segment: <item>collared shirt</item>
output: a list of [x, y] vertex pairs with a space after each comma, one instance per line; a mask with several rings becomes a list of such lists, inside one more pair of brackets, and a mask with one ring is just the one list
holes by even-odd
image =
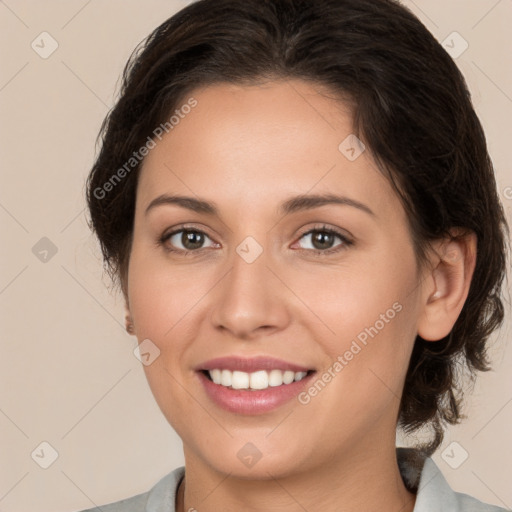
[[[410, 448], [397, 448], [397, 460], [402, 478], [407, 488], [416, 495], [414, 512], [505, 512], [507, 509], [484, 503], [468, 495], [453, 491], [432, 458], [423, 456], [418, 450]], [[184, 466], [175, 469], [161, 479], [147, 492], [106, 505], [81, 511], [82, 512], [175, 512], [176, 491], [185, 473]]]

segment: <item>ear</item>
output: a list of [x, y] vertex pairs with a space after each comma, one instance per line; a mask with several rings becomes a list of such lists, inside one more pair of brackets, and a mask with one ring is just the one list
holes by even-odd
[[125, 328], [128, 333], [132, 335], [135, 333], [134, 328], [133, 320], [129, 306], [129, 304], [127, 299], [125, 296]]
[[468, 294], [476, 262], [477, 237], [474, 232], [463, 231], [458, 228], [454, 228], [449, 231], [453, 238], [447, 239], [443, 238], [432, 243], [433, 254], [430, 269], [424, 274], [421, 298], [421, 309], [418, 319], [417, 334], [427, 341], [437, 341], [448, 335], [452, 329], [462, 309]]
[[134, 324], [133, 319], [130, 308], [128, 290], [127, 271], [127, 267], [122, 267], [120, 275], [120, 287], [123, 297], [124, 301], [125, 317], [125, 328], [127, 332], [131, 335], [135, 334]]

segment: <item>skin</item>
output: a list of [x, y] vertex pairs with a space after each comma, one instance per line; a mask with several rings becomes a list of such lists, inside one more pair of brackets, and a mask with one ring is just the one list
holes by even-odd
[[[351, 162], [337, 148], [352, 131], [350, 109], [318, 86], [298, 80], [268, 82], [253, 87], [218, 84], [191, 92], [199, 104], [152, 149], [144, 161], [138, 185], [133, 239], [128, 274], [126, 307], [139, 343], [148, 338], [160, 349], [160, 356], [143, 369], [158, 405], [183, 442], [187, 476], [177, 495], [177, 510], [219, 511], [300, 511], [413, 510], [416, 496], [405, 489], [396, 462], [395, 435], [400, 395], [416, 334], [434, 342], [449, 333], [466, 299], [475, 261], [476, 238], [471, 234], [457, 241], [440, 240], [432, 246], [429, 268], [418, 268], [405, 214], [394, 189], [377, 169], [368, 149]], [[211, 358], [229, 355], [255, 356], [268, 355], [316, 369], [319, 375], [348, 350], [353, 340], [397, 302], [403, 307], [333, 379], [305, 405], [293, 399], [270, 413], [247, 416], [224, 411], [208, 399], [193, 368]], [[333, 193], [357, 200], [371, 208], [373, 215], [349, 205], [330, 204], [285, 215], [278, 213], [278, 206], [293, 195]], [[213, 216], [168, 204], [145, 211], [151, 200], [163, 193], [192, 196], [216, 203], [220, 216]], [[206, 233], [200, 250], [183, 245], [181, 233], [159, 246], [158, 238], [183, 224]], [[248, 235], [254, 238], [264, 251], [253, 263], [247, 263], [235, 250]], [[322, 247], [307, 232], [326, 224], [354, 242], [348, 246], [336, 235]], [[249, 441], [263, 454], [260, 460], [248, 469], [236, 454]], [[313, 249], [337, 251], [329, 254], [315, 254]]]

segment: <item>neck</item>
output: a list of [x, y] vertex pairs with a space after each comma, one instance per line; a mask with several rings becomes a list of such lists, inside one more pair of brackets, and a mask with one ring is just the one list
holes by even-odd
[[177, 493], [176, 512], [196, 511], [205, 512], [243, 510], [253, 512], [303, 512], [303, 510], [329, 512], [354, 512], [362, 510], [413, 512], [416, 496], [406, 489], [400, 474], [396, 458], [396, 450], [394, 444], [389, 448], [366, 451], [364, 457], [356, 452], [338, 457], [329, 464], [303, 472], [279, 478], [270, 478], [263, 480], [249, 480], [222, 474], [203, 464], [186, 464], [186, 483], [184, 478]]

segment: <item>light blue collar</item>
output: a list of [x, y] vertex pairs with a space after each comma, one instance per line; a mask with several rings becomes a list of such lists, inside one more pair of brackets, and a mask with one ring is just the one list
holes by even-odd
[[[506, 512], [506, 509], [486, 504], [470, 496], [453, 491], [434, 461], [417, 450], [412, 448], [399, 448], [397, 450], [397, 459], [400, 471], [405, 484], [417, 496], [415, 505], [414, 512], [461, 512], [465, 511], [480, 512]], [[147, 498], [145, 512], [175, 512], [176, 491], [185, 473], [185, 468], [181, 466], [172, 471], [155, 484], [153, 488], [145, 494]]]

